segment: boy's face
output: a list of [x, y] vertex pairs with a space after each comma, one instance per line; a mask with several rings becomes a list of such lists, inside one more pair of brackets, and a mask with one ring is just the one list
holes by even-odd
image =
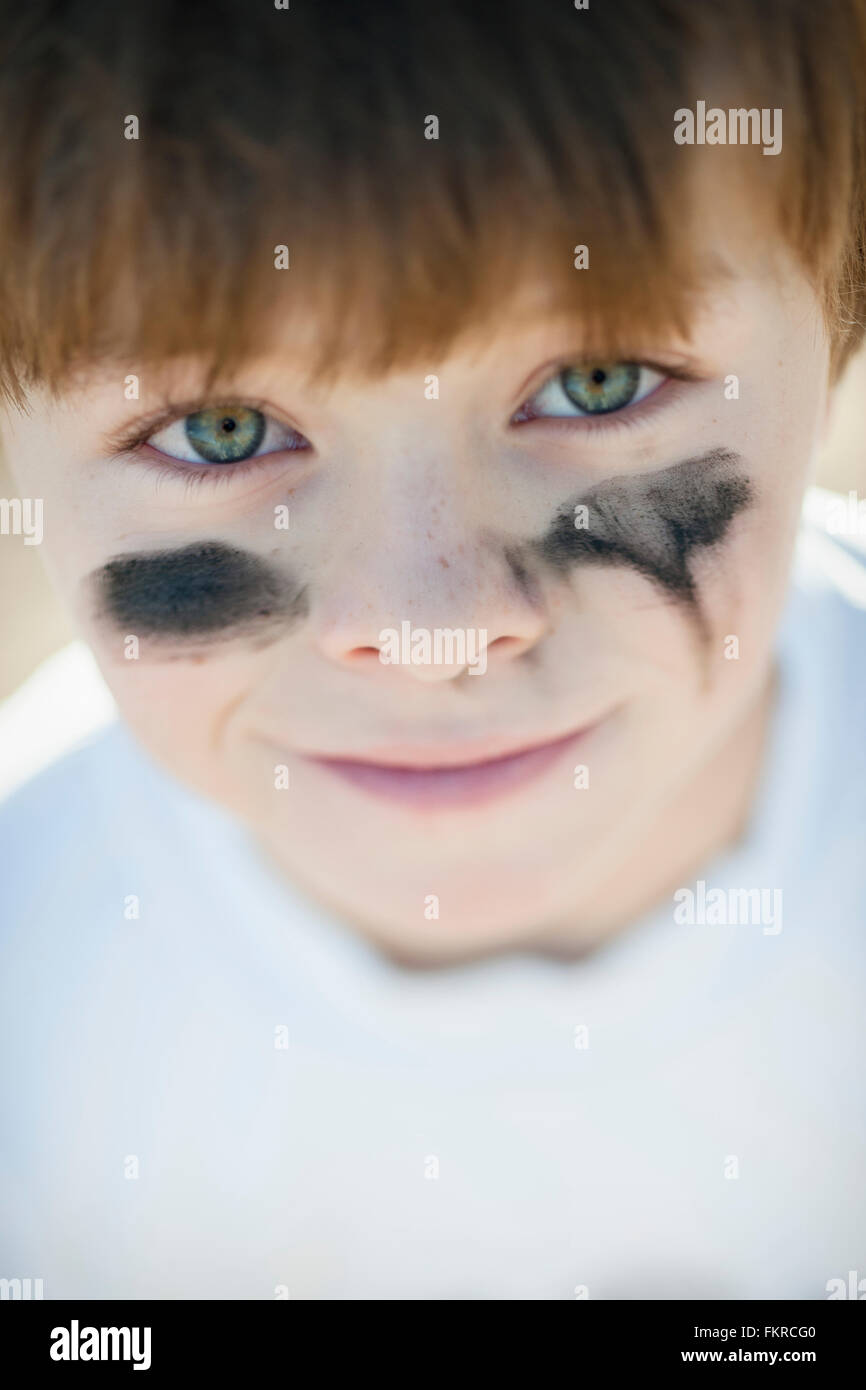
[[[793, 536], [826, 398], [828, 355], [815, 295], [792, 267], [774, 275], [741, 255], [709, 296], [688, 343], [647, 342], [633, 353], [652, 369], [581, 360], [592, 350], [553, 316], [506, 313], [482, 345], [368, 385], [354, 378], [316, 390], [305, 381], [303, 339], [295, 334], [210, 395], [211, 414], [197, 398], [195, 363], [153, 377], [130, 361], [78, 384], [59, 400], [34, 392], [29, 415], [7, 412], [2, 435], [22, 496], [43, 497], [46, 557], [95, 651], [124, 715], [144, 744], [178, 775], [240, 814], [294, 879], [403, 954], [489, 950], [557, 928], [600, 920], [640, 863], [640, 846], [658, 823], [670, 825], [670, 874], [678, 874], [676, 814], [713, 758], [737, 764], [737, 744], [767, 685], [772, 631], [785, 587]], [[152, 443], [119, 455], [116, 438], [140, 433]], [[140, 374], [140, 400], [124, 397], [129, 375]], [[168, 397], [179, 406], [173, 417], [151, 423]], [[713, 825], [712, 796], [696, 812]], [[695, 379], [665, 379], [665, 366]]]

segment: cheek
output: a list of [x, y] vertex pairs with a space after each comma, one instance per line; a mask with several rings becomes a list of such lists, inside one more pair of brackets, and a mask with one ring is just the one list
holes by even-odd
[[694, 572], [708, 624], [716, 637], [727, 632], [747, 634], [756, 644], [761, 634], [765, 643], [769, 641], [788, 588], [792, 554], [800, 516], [801, 490], [796, 481], [788, 478], [773, 480], [762, 474], [756, 505], [740, 518], [731, 534], [719, 548], [696, 557]]
[[158, 657], [162, 645], [196, 647], [229, 637], [273, 634], [276, 630], [305, 616], [307, 590], [271, 560], [219, 540], [204, 540], [179, 549], [125, 555], [110, 561], [91, 578], [95, 606], [102, 620], [116, 631], [135, 634]]
[[748, 698], [765, 673], [777, 617], [786, 592], [791, 534], [772, 497], [763, 493], [755, 506], [742, 514], [720, 544], [694, 556], [691, 565], [695, 588], [695, 604], [685, 602], [630, 566], [577, 566], [561, 577], [549, 592], [549, 611], [554, 621], [557, 665], [573, 688], [594, 694], [596, 688], [615, 700], [655, 703], [654, 721], [668, 724], [675, 711], [677, 718], [700, 717], [703, 709], [716, 715]]
[[694, 693], [694, 710], [719, 727], [734, 720], [759, 693], [773, 660], [775, 631], [788, 586], [790, 538], [768, 506], [764, 497], [761, 506], [741, 524], [725, 545], [711, 554], [704, 555], [694, 569], [704, 623], [704, 639], [693, 656], [699, 683]]
[[157, 663], [119, 658], [104, 659], [105, 652], [98, 652], [103, 674], [118, 704], [120, 714], [146, 749], [173, 772], [194, 782], [199, 788], [219, 795], [225, 761], [222, 750], [234, 716], [261, 679], [260, 655], [248, 650], [200, 658], [182, 657]]
[[702, 687], [708, 646], [715, 639], [697, 624], [693, 608], [671, 597], [632, 569], [585, 569], [571, 579], [567, 589], [561, 587], [550, 609], [556, 620], [555, 637], [558, 666], [568, 665], [568, 682], [583, 693], [590, 689], [594, 706], [596, 691], [604, 693], [598, 704], [627, 702], [651, 696], [679, 705], [694, 698]]

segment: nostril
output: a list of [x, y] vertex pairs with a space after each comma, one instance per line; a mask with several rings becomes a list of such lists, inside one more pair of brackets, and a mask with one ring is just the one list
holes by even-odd
[[520, 638], [509, 636], [504, 636], [487, 643], [487, 649], [488, 654], [493, 653], [500, 655], [507, 655], [519, 649], [525, 648], [527, 644], [525, 640]]
[[[373, 664], [409, 666], [413, 668], [429, 664], [441, 664], [451, 669], [454, 665], [454, 659], [437, 661], [432, 653], [425, 658], [420, 655], [415, 656], [411, 643], [404, 636], [404, 641], [394, 649], [386, 642], [382, 645], [361, 644], [345, 649], [341, 660], [355, 667], [371, 668]], [[467, 661], [473, 665], [472, 650], [484, 655], [489, 659], [506, 659], [519, 656], [532, 644], [530, 640], [516, 636], [503, 636], [487, 642], [484, 629], [459, 630], [472, 635], [466, 638]]]

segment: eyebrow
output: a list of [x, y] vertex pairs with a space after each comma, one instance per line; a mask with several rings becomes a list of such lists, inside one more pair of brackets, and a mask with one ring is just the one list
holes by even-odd
[[[710, 292], [743, 280], [743, 272], [718, 249], [710, 248], [695, 254], [694, 283], [699, 296], [702, 291]], [[549, 284], [544, 290], [552, 295], [550, 299], [544, 298], [538, 303], [527, 304], [520, 307], [512, 306], [511, 311], [515, 322], [521, 326], [541, 325], [561, 322], [579, 330], [580, 317], [571, 309], [563, 309], [555, 297], [555, 287]], [[604, 341], [603, 319], [598, 324]], [[591, 343], [585, 350], [591, 352]]]
[[707, 249], [698, 256], [696, 264], [698, 277], [709, 285], [734, 281], [742, 278], [742, 273], [736, 269], [730, 260], [717, 249]]

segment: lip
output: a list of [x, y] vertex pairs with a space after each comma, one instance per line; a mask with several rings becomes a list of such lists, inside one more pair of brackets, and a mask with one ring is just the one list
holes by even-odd
[[374, 759], [322, 756], [307, 756], [306, 760], [324, 769], [353, 787], [381, 800], [421, 809], [476, 806], [516, 791], [541, 777], [569, 750], [576, 750], [601, 720], [555, 739], [481, 757], [468, 744], [461, 750], [434, 750], [420, 748], [393, 750]]

